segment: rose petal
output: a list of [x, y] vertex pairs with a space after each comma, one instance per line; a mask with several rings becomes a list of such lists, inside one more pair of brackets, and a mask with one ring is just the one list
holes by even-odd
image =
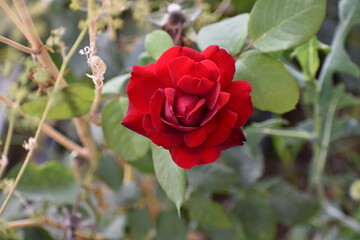
[[150, 101], [150, 113], [153, 127], [158, 131], [165, 134], [178, 134], [178, 131], [167, 124], [164, 123], [163, 118], [163, 114], [165, 102], [166, 102], [165, 91], [164, 89], [158, 89], [153, 96]]
[[136, 110], [130, 101], [126, 116], [122, 119], [121, 123], [126, 127], [142, 135], [146, 136], [146, 132], [143, 127], [143, 121], [144, 113]]
[[221, 89], [222, 89], [229, 85], [233, 79], [235, 71], [235, 65], [234, 58], [228, 53], [223, 49], [219, 49], [219, 47], [215, 45], [212, 45], [205, 49], [202, 53], [203, 54], [205, 59], [208, 59], [215, 63], [220, 71], [220, 77]]
[[213, 88], [215, 85], [215, 83], [205, 78], [195, 78], [189, 75], [184, 75], [177, 83], [177, 87], [179, 88], [186, 93], [202, 97], [207, 95]]
[[210, 146], [214, 145], [218, 145], [224, 142], [229, 136], [237, 121], [237, 114], [229, 109], [225, 107], [219, 111], [218, 117], [218, 121], [217, 126], [214, 131], [210, 134], [208, 136], [206, 141], [206, 145], [210, 145]]
[[212, 163], [213, 162], [217, 160], [217, 159], [220, 155], [220, 149], [217, 147], [207, 147], [209, 148], [200, 147], [192, 148], [183, 144], [171, 150], [170, 151], [172, 158], [176, 164], [180, 167], [187, 169], [189, 169], [197, 165], [206, 164]]
[[209, 93], [209, 94], [205, 96], [206, 102], [207, 105], [209, 109], [213, 109], [218, 99], [220, 93], [220, 89], [221, 87], [219, 82], [217, 82], [214, 87]]
[[164, 123], [173, 128], [174, 129], [185, 132], [189, 132], [194, 130], [198, 128], [198, 127], [187, 126], [183, 126], [181, 125], [175, 124], [164, 119], [161, 119], [163, 123]]
[[212, 63], [215, 66], [211, 66], [210, 70], [207, 66], [208, 65], [212, 65], [207, 61], [197, 62], [190, 58], [183, 56], [175, 58], [168, 63], [168, 67], [170, 75], [174, 84], [177, 85], [179, 80], [185, 75], [189, 75], [194, 78], [205, 78], [210, 80], [211, 81], [216, 82], [218, 78], [219, 74], [220, 73], [213, 72], [216, 71], [212, 68], [216, 68], [216, 64]]
[[240, 128], [236, 128], [234, 129], [233, 129], [230, 135], [227, 140], [220, 145], [218, 146], [223, 150], [227, 149], [234, 146], [244, 145], [243, 144], [246, 140], [245, 136], [244, 136], [243, 132]]
[[175, 100], [174, 105], [174, 110], [175, 114], [179, 116], [180, 115], [186, 116], [197, 104], [199, 102], [199, 98], [195, 96], [189, 95], [178, 95]]
[[172, 149], [180, 145], [183, 141], [183, 136], [181, 132], [175, 133], [177, 132], [170, 133], [166, 133], [159, 131], [153, 126], [153, 122], [150, 115], [148, 114], [144, 116], [143, 123], [144, 128], [146, 132], [147, 137], [151, 139], [154, 143], [166, 149]]
[[149, 113], [149, 103], [152, 96], [158, 88], [161, 88], [162, 86], [157, 80], [155, 76], [154, 69], [155, 64], [148, 64], [150, 65], [138, 66], [134, 66], [132, 70], [131, 77], [126, 89], [129, 99], [129, 101], [137, 111], [141, 111], [144, 113]]
[[196, 130], [191, 132], [184, 135], [184, 141], [187, 146], [192, 147], [196, 147], [202, 144], [205, 140], [207, 136], [207, 133], [205, 128], [200, 128]]
[[220, 76], [220, 70], [216, 64], [212, 61], [207, 59], [203, 60], [202, 59], [201, 64], [202, 64], [208, 69], [211, 74], [209, 78], [210, 79], [216, 80], [217, 81]]
[[166, 99], [164, 112], [165, 114], [165, 118], [166, 120], [175, 124], [180, 125], [179, 121], [178, 120], [175, 115], [173, 108], [174, 102], [175, 100], [176, 90], [172, 88], [165, 88], [165, 95]]
[[226, 106], [238, 114], [238, 120], [236, 126], [239, 127], [243, 126], [245, 124], [252, 114], [253, 110], [253, 106], [251, 101], [251, 97], [250, 95], [252, 87], [251, 86], [247, 81], [233, 81], [224, 91], [228, 92], [230, 94], [230, 98]]
[[224, 92], [220, 92], [218, 98], [218, 99], [213, 109], [212, 109], [207, 113], [204, 116], [204, 117], [201, 122], [200, 125], [201, 126], [205, 125], [225, 104], [229, 101], [230, 95], [230, 94]]
[[191, 59], [192, 59], [197, 62], [203, 60], [203, 55], [199, 52], [193, 49], [186, 47], [175, 46], [171, 48], [170, 48], [162, 54], [155, 64], [155, 70], [157, 79], [165, 86], [169, 87], [173, 87], [174, 86], [168, 69], [168, 63], [172, 60], [180, 56], [186, 56]]

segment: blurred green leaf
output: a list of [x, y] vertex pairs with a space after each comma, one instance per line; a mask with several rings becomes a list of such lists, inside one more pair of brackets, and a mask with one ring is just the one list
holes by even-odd
[[113, 78], [105, 82], [102, 89], [102, 94], [119, 94], [124, 85], [130, 77], [130, 74], [124, 74]]
[[304, 0], [295, 2], [292, 0], [274, 0], [270, 1], [266, 0], [257, 0], [250, 13], [249, 26], [249, 35], [252, 39], [255, 47], [264, 52], [271, 52], [288, 49], [301, 44], [309, 40], [318, 31], [325, 16], [326, 10], [326, 0]]
[[179, 217], [175, 212], [165, 211], [163, 211], [159, 214], [156, 226], [156, 235], [154, 239], [155, 240], [182, 240], [186, 239], [186, 235], [187, 231], [186, 225], [184, 219]]
[[318, 41], [316, 37], [313, 37], [308, 41], [295, 49], [295, 54], [297, 59], [301, 66], [302, 72], [307, 78], [308, 79], [314, 79], [317, 71], [320, 65], [320, 61], [318, 51], [319, 50], [319, 46]]
[[298, 190], [288, 183], [280, 179], [268, 189], [269, 193], [268, 198], [269, 202], [276, 214], [279, 220], [283, 223], [289, 226], [293, 226], [299, 224], [308, 222], [320, 210], [320, 206], [318, 202], [307, 194]]
[[331, 137], [331, 141], [335, 141], [348, 136], [360, 136], [360, 125], [359, 120], [349, 117], [336, 118], [335, 116], [332, 128]]
[[134, 132], [128, 129], [121, 125], [121, 121], [125, 115], [127, 110], [128, 103], [128, 99], [124, 97], [120, 97], [119, 99], [114, 99], [107, 104], [103, 109], [101, 113], [102, 117], [101, 125], [104, 135], [106, 141], [111, 150], [112, 150], [118, 155], [123, 158], [127, 161], [133, 161], [138, 159], [144, 156], [149, 150], [149, 140], [141, 135]]
[[141, 196], [141, 192], [136, 182], [132, 181], [128, 182], [123, 182], [120, 189], [116, 194], [116, 198], [115, 200], [117, 204], [117, 205], [121, 206], [135, 204], [135, 202], [137, 202]]
[[174, 46], [173, 41], [169, 34], [167, 32], [160, 30], [156, 30], [146, 35], [145, 40], [145, 48], [148, 53], [153, 59], [157, 60], [163, 53], [164, 52], [171, 47]]
[[136, 161], [133, 161], [129, 162], [130, 164], [143, 173], [148, 174], [153, 174], [155, 173], [154, 166], [153, 164], [151, 151], [149, 151], [146, 155]]
[[125, 215], [120, 215], [118, 214], [107, 226], [103, 231], [102, 234], [103, 235], [109, 239], [122, 239], [122, 236], [123, 238], [126, 223], [126, 219]]
[[201, 224], [213, 227], [228, 229], [232, 228], [233, 224], [230, 219], [229, 214], [225, 212], [224, 208], [219, 204], [207, 199], [201, 198], [196, 196], [192, 196], [186, 203], [189, 209], [189, 214], [191, 219]]
[[104, 155], [99, 159], [99, 163], [96, 172], [97, 177], [105, 183], [111, 188], [116, 191], [120, 188], [122, 182], [123, 176], [123, 172], [117, 161], [113, 156], [108, 155]]
[[145, 239], [145, 237], [150, 231], [152, 226], [152, 222], [151, 217], [149, 211], [145, 208], [141, 208], [143, 209], [135, 209], [129, 212], [127, 223], [130, 232], [131, 238], [129, 239], [134, 240], [141, 240]]
[[281, 119], [277, 119], [273, 118], [275, 119], [270, 119], [259, 123], [255, 122], [248, 126], [243, 129], [245, 133], [247, 140], [247, 145], [250, 149], [250, 153], [255, 156], [257, 156], [259, 151], [259, 145], [261, 141], [267, 134], [263, 131], [260, 130], [266, 128], [271, 128], [279, 126], [281, 124], [285, 124], [287, 120]]
[[[305, 142], [304, 139], [295, 138], [279, 136], [272, 136], [272, 141], [274, 149], [276, 153], [283, 162], [283, 163], [288, 164], [292, 167], [292, 165], [303, 146]], [[283, 167], [287, 167], [289, 166], [285, 166]]]
[[311, 227], [309, 226], [303, 226], [299, 225], [301, 226], [296, 226], [290, 229], [289, 235], [291, 240], [301, 240], [308, 239], [309, 234], [311, 234]]
[[357, 97], [347, 92], [346, 91], [344, 84], [339, 84], [332, 89], [333, 94], [336, 94], [337, 91], [342, 92], [342, 94], [337, 105], [337, 108], [340, 109], [345, 107], [349, 107], [359, 105], [360, 103], [360, 97]]
[[242, 14], [237, 16], [223, 20], [219, 22], [201, 28], [198, 34], [197, 41], [199, 47], [202, 51], [211, 45], [217, 45], [221, 48], [223, 48], [229, 52], [230, 54], [235, 55], [239, 53], [241, 49], [245, 42], [247, 35], [247, 27], [249, 16], [249, 14]]
[[222, 164], [214, 163], [213, 164], [197, 166], [187, 171], [187, 177], [189, 185], [198, 191], [224, 191], [232, 185], [237, 182], [237, 176], [234, 170], [231, 168]]
[[[75, 196], [78, 189], [78, 184], [76, 184], [73, 178], [71, 171], [65, 167], [61, 164], [55, 161], [50, 161], [40, 166], [34, 163], [30, 163], [27, 167], [19, 183], [17, 188], [25, 197], [34, 201], [41, 201], [48, 200], [59, 203], [73, 203], [73, 196]], [[21, 167], [20, 165], [19, 165], [9, 172], [8, 178], [15, 178], [17, 175]]]
[[[2, 219], [7, 220], [13, 220], [22, 218], [24, 215], [23, 209], [23, 205], [20, 201], [16, 196], [12, 196], [7, 206], [2, 214]], [[0, 202], [4, 202], [6, 197], [7, 197], [7, 194], [3, 191], [0, 195]], [[1, 222], [0, 220], [0, 224], [1, 226]]]
[[330, 88], [331, 80], [335, 72], [339, 72], [346, 73], [350, 74], [356, 77], [360, 77], [360, 67], [355, 64], [347, 53], [345, 49], [345, 41], [349, 32], [355, 25], [360, 24], [360, 1], [356, 0], [344, 0], [339, 2], [339, 8], [340, 22], [336, 30], [333, 41], [331, 45], [331, 52], [327, 57], [323, 65], [321, 73], [319, 79], [321, 83], [325, 83], [330, 86], [325, 88], [326, 92], [323, 96], [324, 100], [328, 98], [328, 94], [329, 94], [331, 90]]
[[247, 143], [246, 145], [242, 146], [236, 147], [231, 148], [223, 152], [222, 156], [226, 161], [236, 172], [239, 184], [242, 186], [247, 186], [253, 183], [261, 177], [263, 173], [264, 169], [264, 161], [261, 150], [260, 152], [258, 143], [256, 149], [256, 153], [255, 155], [251, 153]]
[[234, 7], [236, 10], [236, 12], [249, 12], [256, 1], [257, 0], [240, 0], [242, 1], [236, 0], [232, 0], [232, 3]]
[[230, 215], [230, 220], [233, 224], [233, 228], [231, 229], [227, 229], [214, 227], [205, 225], [201, 225], [199, 226], [200, 230], [207, 234], [209, 236], [211, 236], [211, 240], [248, 240], [245, 235], [243, 228], [238, 218], [235, 217]]
[[151, 146], [153, 160], [155, 172], [156, 177], [160, 185], [167, 195], [175, 204], [179, 213], [181, 206], [184, 201], [185, 195], [186, 179], [185, 174], [185, 170], [177, 166], [172, 159], [169, 151], [152, 143]]
[[235, 212], [240, 219], [246, 235], [247, 239], [266, 240], [273, 240], [275, 235], [276, 227], [276, 219], [274, 214], [270, 206], [266, 200], [262, 196], [252, 193], [247, 195], [239, 201], [236, 207]]
[[147, 65], [155, 62], [154, 58], [151, 57], [148, 52], [142, 52], [139, 56], [139, 65]]
[[240, 56], [240, 57], [236, 62], [236, 71], [234, 79], [245, 80], [251, 83], [252, 87], [252, 101], [255, 107], [261, 110], [274, 112], [275, 113], [284, 113], [294, 109], [299, 99], [299, 89], [296, 82], [281, 62], [265, 54], [255, 51], [249, 51]]
[[50, 235], [44, 228], [38, 227], [27, 227], [29, 228], [24, 228], [23, 232], [23, 236], [24, 240], [40, 239], [43, 240], [53, 240], [53, 239]]
[[[87, 86], [79, 84], [74, 84], [66, 87], [55, 93], [53, 97], [54, 99], [53, 103], [46, 119], [53, 120], [60, 120], [69, 119], [86, 114], [90, 110], [94, 97], [94, 89], [92, 89]], [[24, 113], [35, 116], [42, 116], [48, 101], [48, 96], [42, 96], [44, 97], [39, 97], [29, 102], [27, 102], [21, 105], [21, 109]]]

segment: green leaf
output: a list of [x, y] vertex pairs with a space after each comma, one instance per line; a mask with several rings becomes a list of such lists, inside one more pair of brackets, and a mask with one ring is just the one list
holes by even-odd
[[146, 35], [145, 40], [145, 48], [146, 50], [153, 59], [157, 60], [163, 53], [164, 52], [171, 47], [174, 46], [173, 41], [169, 34], [167, 32], [160, 30], [156, 30]]
[[129, 162], [132, 166], [136, 168], [143, 173], [148, 174], [155, 174], [154, 167], [152, 160], [152, 155], [150, 150], [146, 155], [136, 161], [133, 161]]
[[261, 141], [266, 135], [266, 133], [261, 129], [279, 126], [281, 124], [285, 124], [287, 120], [281, 119], [277, 119], [272, 119], [266, 120], [264, 121], [259, 123], [255, 122], [248, 126], [243, 129], [247, 139], [247, 145], [250, 149], [250, 153], [255, 156], [259, 154], [258, 153], [259, 145]]
[[237, 176], [234, 170], [231, 168], [222, 164], [214, 163], [213, 164], [197, 166], [187, 171], [187, 175], [188, 181], [190, 186], [199, 191], [218, 191], [225, 190], [237, 182]]
[[259, 146], [257, 143], [255, 155], [251, 153], [247, 143], [246, 145], [239, 147], [234, 147], [227, 150], [223, 152], [222, 156], [226, 161], [236, 172], [239, 184], [242, 186], [249, 186], [261, 177], [263, 173], [264, 169], [264, 160], [262, 155], [259, 150]]
[[202, 224], [213, 227], [228, 229], [232, 228], [233, 226], [229, 216], [220, 204], [213, 202], [207, 199], [202, 198], [193, 196], [186, 204], [189, 209], [190, 218], [194, 220], [200, 224]]
[[269, 193], [268, 198], [269, 202], [277, 216], [280, 221], [285, 224], [289, 226], [293, 226], [299, 224], [308, 222], [311, 218], [315, 216], [319, 209], [319, 204], [307, 194], [296, 189], [288, 183], [280, 179], [268, 189]]
[[253, 103], [255, 107], [261, 110], [268, 111], [281, 114], [294, 109], [299, 99], [299, 89], [296, 82], [281, 62], [267, 55], [257, 51], [249, 51], [240, 56], [240, 57], [236, 62], [236, 71], [234, 79], [241, 80], [245, 80], [251, 83], [253, 89], [251, 94]]
[[172, 159], [169, 151], [153, 144], [151, 144], [151, 148], [155, 172], [156, 177], [160, 185], [167, 195], [175, 204], [177, 208], [178, 212], [179, 212], [181, 206], [184, 201], [185, 193], [186, 181], [185, 174], [185, 170], [177, 166]]
[[276, 225], [276, 221], [275, 216], [267, 201], [261, 196], [256, 194], [251, 194], [240, 200], [235, 210], [235, 212], [240, 219], [246, 235], [247, 239], [266, 240], [273, 240], [275, 235]]
[[24, 239], [34, 239], [49, 240], [53, 240], [53, 239], [50, 235], [48, 231], [47, 232], [44, 228], [38, 227], [28, 227], [30, 228], [25, 228], [23, 229]]
[[123, 173], [122, 169], [115, 158], [109, 155], [104, 155], [99, 159], [99, 163], [96, 172], [97, 177], [100, 179], [115, 191], [119, 189], [121, 185], [123, 177]]
[[108, 239], [122, 239], [124, 234], [126, 223], [126, 219], [125, 215], [121, 215], [117, 214], [109, 223], [106, 227], [102, 232], [101, 235], [105, 236], [107, 240]]
[[142, 52], [139, 56], [139, 65], [147, 65], [155, 62], [155, 60], [150, 56], [148, 52], [144, 51], [146, 52]]
[[156, 235], [154, 239], [152, 240], [182, 240], [186, 239], [187, 230], [186, 225], [184, 219], [179, 218], [176, 212], [164, 211], [162, 211], [159, 215], [156, 226]]
[[314, 37], [304, 44], [296, 48], [295, 51], [296, 57], [301, 66], [302, 71], [305, 76], [309, 79], [314, 79], [317, 71], [320, 65], [320, 61], [318, 52], [319, 48], [319, 46], [318, 41], [316, 37]]
[[119, 94], [124, 85], [130, 77], [130, 74], [127, 73], [127, 74], [120, 75], [109, 80], [104, 83], [102, 90], [102, 94]]
[[249, 14], [241, 14], [234, 17], [226, 19], [221, 21], [204, 27], [200, 29], [197, 39], [197, 42], [200, 49], [203, 50], [211, 45], [217, 45], [221, 48], [226, 49], [230, 54], [235, 55], [239, 53], [241, 49], [245, 42], [247, 35], [247, 27], [249, 16]]
[[123, 158], [127, 161], [133, 161], [138, 159], [144, 156], [149, 150], [149, 140], [141, 135], [134, 132], [128, 129], [121, 125], [121, 121], [125, 115], [127, 110], [128, 103], [128, 99], [124, 97], [120, 97], [119, 99], [114, 99], [107, 104], [103, 109], [101, 114], [102, 118], [101, 124], [105, 139], [109, 147], [118, 155]]
[[233, 224], [233, 228], [231, 229], [218, 228], [205, 225], [201, 225], [199, 226], [200, 230], [206, 234], [207, 236], [211, 236], [211, 240], [247, 240], [247, 239], [244, 232], [243, 227], [240, 222], [239, 219], [231, 215], [230, 216], [230, 220]]
[[[94, 90], [84, 85], [78, 84], [74, 84], [66, 87], [55, 93], [53, 97], [54, 99], [53, 103], [46, 119], [53, 120], [59, 120], [70, 119], [74, 117], [81, 116], [89, 112], [94, 98]], [[24, 113], [35, 116], [42, 116], [48, 101], [48, 96], [43, 96], [21, 105], [21, 109]]]
[[141, 192], [138, 185], [135, 181], [125, 181], [121, 186], [120, 190], [116, 193], [116, 198], [115, 200], [118, 206], [131, 205], [135, 204], [140, 198], [141, 196]]
[[335, 72], [347, 73], [356, 77], [360, 77], [360, 67], [355, 64], [347, 53], [345, 49], [345, 43], [347, 36], [349, 32], [355, 25], [360, 24], [360, 2], [357, 0], [344, 0], [339, 2], [340, 18], [340, 22], [335, 32], [334, 39], [331, 45], [331, 51], [325, 60], [319, 78], [320, 84], [325, 84], [324, 91], [322, 98], [326, 101], [329, 97], [330, 92], [331, 90], [332, 78]]
[[354, 136], [352, 137], [360, 136], [360, 124], [358, 120], [354, 118], [344, 116], [346, 117], [339, 118], [335, 117], [334, 120], [331, 132], [331, 140], [332, 142], [348, 136]]
[[288, 49], [302, 44], [309, 40], [318, 31], [325, 16], [326, 10], [326, 0], [304, 0], [295, 2], [292, 0], [257, 0], [250, 14], [249, 25], [249, 35], [252, 39], [255, 47], [264, 52], [273, 52]]
[[[34, 201], [39, 201], [48, 200], [53, 201], [59, 203], [73, 203], [73, 197], [76, 193], [78, 189], [78, 184], [76, 184], [73, 178], [71, 171], [65, 167], [61, 164], [55, 161], [51, 161], [46, 163], [43, 165], [39, 166], [34, 163], [30, 163], [27, 167], [19, 183], [17, 188], [25, 197]], [[19, 165], [14, 168], [9, 174], [9, 178], [15, 178], [19, 171], [21, 166]]]
[[136, 209], [129, 212], [129, 214], [127, 222], [129, 230], [131, 234], [131, 240], [143, 240], [147, 234], [148, 234], [151, 229], [152, 225], [152, 222], [151, 217], [149, 211], [145, 208], [141, 208], [143, 209]]

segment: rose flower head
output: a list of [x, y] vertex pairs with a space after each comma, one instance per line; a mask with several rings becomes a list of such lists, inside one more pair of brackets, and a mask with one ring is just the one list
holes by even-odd
[[213, 45], [201, 52], [185, 47], [175, 46], [164, 52], [156, 62], [148, 65], [133, 67], [130, 81], [126, 89], [129, 100], [129, 105], [127, 113], [121, 123], [126, 127], [149, 138], [156, 144], [170, 151], [173, 161], [180, 167], [189, 169], [197, 165], [213, 163], [220, 155], [221, 151], [233, 146], [242, 145], [246, 140], [241, 128], [247, 121], [251, 115], [253, 110], [250, 93], [251, 85], [245, 81], [232, 81], [235, 71], [235, 63], [233, 57], [223, 49]]

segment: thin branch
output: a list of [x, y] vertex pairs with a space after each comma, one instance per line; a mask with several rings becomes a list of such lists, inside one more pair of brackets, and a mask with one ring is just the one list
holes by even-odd
[[312, 134], [303, 131], [293, 130], [284, 130], [280, 129], [264, 128], [254, 128], [256, 129], [247, 130], [248, 134], [249, 133], [268, 134], [271, 135], [287, 137], [299, 138], [302, 139], [311, 140], [315, 138]]
[[333, 121], [335, 114], [338, 102], [339, 102], [341, 95], [336, 95], [332, 100], [328, 108], [328, 111], [326, 116], [322, 139], [320, 143], [320, 147], [318, 144], [316, 153], [319, 153], [315, 156], [317, 156], [315, 164], [316, 168], [314, 179], [312, 183], [314, 183], [317, 188], [318, 195], [322, 198], [324, 197], [323, 188], [323, 183], [321, 180], [325, 167], [327, 157], [330, 144], [331, 140], [331, 136]]
[[[22, 22], [26, 28], [30, 33], [29, 40], [35, 48], [39, 48], [39, 50], [42, 46], [42, 43], [39, 36], [37, 32], [34, 24], [27, 8], [23, 0], [13, 0], [14, 5], [16, 8], [19, 14], [19, 16]], [[31, 41], [30, 40], [31, 38], [33, 40]]]
[[[2, 214], [10, 200], [10, 199], [14, 192], [21, 178], [24, 173], [26, 168], [30, 161], [31, 157], [33, 153], [33, 145], [36, 144], [41, 132], [43, 126], [52, 104], [53, 104], [54, 100], [53, 96], [59, 89], [62, 78], [68, 63], [75, 52], [86, 33], [88, 27], [84, 27], [82, 31], [63, 62], [58, 76], [48, 102], [46, 106], [42, 116], [37, 130], [35, 134], [34, 138], [30, 138], [29, 143], [30, 147], [28, 153], [16, 178], [13, 185], [10, 190], [7, 196], [0, 209], [0, 215]], [[35, 142], [32, 144], [30, 143]]]
[[[27, 21], [25, 27], [23, 24], [9, 6], [4, 1], [0, 1], [1, 6], [9, 16], [12, 21], [20, 28], [24, 30], [22, 31], [32, 46], [41, 49], [41, 52], [36, 56], [40, 64], [48, 69], [52, 75], [53, 79], [58, 79], [59, 71], [50, 56], [48, 50], [44, 48], [33, 24], [32, 20]], [[95, 157], [96, 149], [91, 148], [96, 146], [89, 133], [86, 122], [83, 119], [77, 118], [73, 120], [77, 132], [79, 136], [82, 143], [89, 152], [91, 157]], [[24, 20], [30, 16], [22, 0], [14, 0], [18, 7], [19, 15], [23, 17]], [[61, 76], [61, 87], [67, 86], [67, 82], [63, 80], [63, 76]], [[26, 27], [31, 29], [31, 31], [35, 31], [34, 35], [29, 35]]]
[[[13, 221], [8, 222], [7, 225], [9, 228], [23, 228], [28, 227], [43, 226], [47, 226], [66, 232], [67, 230], [68, 229], [61, 224], [51, 219], [45, 218], [41, 219], [25, 219]], [[107, 238], [98, 235], [93, 238], [92, 239], [90, 235], [80, 231], [75, 231], [74, 233], [76, 238], [79, 239], [85, 239], [104, 240]]]
[[11, 107], [13, 106], [13, 102], [9, 99], [3, 95], [1, 93], [0, 95], [0, 100], [4, 102], [6, 104]]
[[39, 54], [41, 51], [41, 49], [33, 49], [25, 46], [5, 37], [1, 36], [0, 37], [0, 42], [2, 42], [19, 50], [29, 54]]
[[[22, 0], [13, 0], [14, 4], [16, 7], [21, 18], [22, 22], [21, 22], [9, 6], [4, 1], [0, 1], [1, 4], [4, 5], [3, 8], [10, 18], [17, 26], [23, 33], [34, 49], [41, 49], [40, 53], [38, 53], [37, 58], [40, 64], [48, 69], [52, 76], [54, 80], [58, 78], [59, 71], [49, 54], [47, 49], [44, 47], [42, 42], [38, 35], [32, 20], [26, 7], [26, 6]], [[61, 86], [63, 87], [68, 84], [62, 79]], [[11, 14], [7, 12], [7, 11], [11, 11]]]
[[[76, 151], [79, 155], [88, 159], [90, 158], [90, 155], [87, 149], [79, 145], [72, 141], [68, 138], [57, 131], [50, 125], [46, 123], [44, 123], [42, 129], [42, 130], [47, 136], [51, 138], [59, 144], [71, 151]], [[15, 104], [14, 103], [6, 97], [0, 94], [0, 100], [7, 104], [10, 108], [11, 107]], [[16, 108], [16, 110], [22, 117], [29, 118], [29, 116], [25, 114], [18, 108]]]
[[8, 127], [7, 134], [5, 142], [5, 144], [3, 152], [1, 159], [0, 172], [0, 180], [8, 164], [8, 154], [10, 147], [13, 134], [15, 119], [15, 111], [13, 106], [10, 111], [9, 125]]
[[23, 220], [19, 220], [8, 222], [7, 225], [10, 228], [20, 228], [27, 227], [42, 226], [44, 222], [40, 219], [21, 219]]
[[86, 149], [87, 149], [88, 153], [89, 160], [92, 162], [95, 161], [92, 159], [96, 159], [97, 155], [97, 147], [90, 134], [87, 122], [83, 119], [81, 118], [75, 118], [73, 121], [74, 124], [78, 134], [80, 140]]
[[[95, 125], [99, 125], [100, 123], [98, 114], [98, 110], [101, 103], [101, 99], [102, 87], [104, 78], [103, 75], [106, 70], [106, 66], [102, 60], [96, 55], [97, 51], [96, 46], [96, 35], [97, 25], [96, 6], [96, 2], [93, 0], [88, 0], [88, 9], [89, 29], [90, 51], [89, 55], [88, 64], [92, 71], [92, 76], [90, 76], [94, 82], [96, 90], [95, 91], [95, 97], [92, 105], [90, 111], [90, 117]], [[93, 60], [96, 59], [96, 61]]]
[[24, 25], [17, 15], [12, 9], [6, 2], [7, 1], [0, 1], [0, 6], [8, 16], [11, 20], [24, 35], [28, 40], [31, 36], [31, 34], [29, 33]]
[[44, 123], [43, 127], [42, 129], [45, 134], [50, 137], [58, 143], [68, 149], [72, 151], [74, 151], [78, 153], [79, 155], [88, 159], [92, 156], [89, 155], [89, 151], [87, 149], [80, 146], [72, 141], [68, 138], [63, 135], [57, 131], [48, 124]]

